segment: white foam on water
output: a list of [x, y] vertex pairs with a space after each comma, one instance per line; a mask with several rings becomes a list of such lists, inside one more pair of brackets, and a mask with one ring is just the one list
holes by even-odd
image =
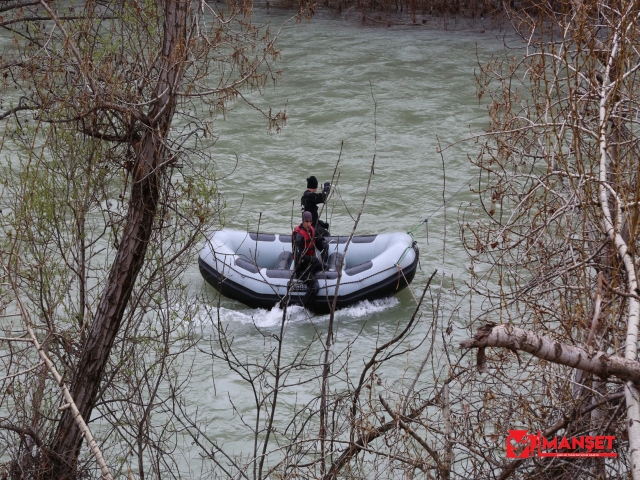
[[[283, 310], [274, 306], [271, 310], [261, 309], [251, 309], [239, 311], [228, 310], [228, 316], [224, 320], [239, 322], [245, 324], [254, 324], [258, 327], [267, 328], [281, 325]], [[300, 306], [288, 306], [286, 313], [286, 323], [295, 323], [307, 321], [314, 315], [312, 313]]]
[[[220, 307], [219, 313], [221, 321], [242, 324], [254, 324], [258, 327], [265, 328], [279, 326], [282, 320], [283, 310], [278, 307], [274, 307], [270, 310], [262, 309], [232, 309]], [[398, 298], [393, 297], [370, 301], [366, 300], [349, 307], [338, 310], [335, 314], [335, 319], [359, 319], [394, 307], [399, 304]], [[313, 321], [315, 323], [321, 323], [329, 320], [330, 314], [316, 315], [300, 306], [288, 306], [286, 314], [286, 322], [290, 324]], [[213, 308], [206, 312], [201, 313], [197, 320], [204, 324], [217, 321], [218, 315], [217, 309]]]
[[[251, 309], [247, 308], [239, 309], [232, 309], [220, 307], [219, 312], [220, 321], [226, 322], [243, 324], [254, 324], [259, 327], [266, 328], [280, 325], [282, 320], [283, 310], [279, 308], [275, 307], [270, 310], [264, 309]], [[309, 320], [314, 314], [299, 306], [291, 306], [287, 308], [286, 319], [287, 323], [296, 323]], [[205, 324], [218, 321], [218, 313], [217, 308], [212, 308], [200, 314], [198, 319], [200, 323]]]
[[360, 318], [392, 308], [399, 304], [399, 300], [395, 297], [390, 297], [371, 301], [365, 300], [354, 305], [337, 311], [335, 315], [336, 318]]

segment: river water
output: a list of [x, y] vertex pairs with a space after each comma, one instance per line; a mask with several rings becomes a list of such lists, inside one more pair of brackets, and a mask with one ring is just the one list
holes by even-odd
[[[469, 263], [458, 238], [460, 206], [476, 201], [468, 186], [478, 177], [468, 158], [477, 155], [476, 143], [464, 141], [488, 126], [487, 106], [478, 102], [474, 76], [479, 62], [488, 61], [504, 44], [500, 31], [483, 31], [482, 24], [461, 24], [459, 30], [440, 30], [417, 27], [373, 27], [327, 15], [316, 15], [311, 22], [287, 23], [279, 37], [282, 77], [276, 88], [249, 97], [263, 109], [286, 107], [287, 125], [280, 133], [268, 134], [264, 118], [240, 102], [224, 121], [216, 123], [219, 139], [212, 149], [220, 178], [219, 187], [227, 202], [227, 227], [274, 233], [289, 233], [299, 218], [299, 200], [309, 175], [315, 175], [320, 182], [330, 181], [338, 160], [339, 180], [327, 207], [332, 234], [349, 235], [362, 204], [373, 159], [376, 167], [356, 234], [411, 230], [426, 218], [430, 220], [416, 232], [421, 252], [421, 268], [413, 283], [418, 290], [435, 268], [462, 279]], [[410, 292], [404, 292], [385, 312], [385, 316], [403, 316], [413, 303]], [[234, 302], [222, 301], [235, 318], [256, 313]], [[278, 26], [287, 17], [278, 12], [257, 17]], [[195, 267], [191, 284], [203, 283]], [[204, 289], [204, 294], [213, 301], [214, 290]], [[449, 147], [440, 155], [438, 145]], [[448, 201], [447, 208], [442, 208], [444, 198]]]
[[[272, 233], [289, 233], [299, 217], [299, 201], [308, 175], [315, 175], [321, 183], [330, 180], [338, 162], [339, 180], [327, 207], [332, 234], [349, 235], [362, 203], [374, 159], [374, 172], [357, 234], [411, 230], [428, 217], [427, 229], [424, 224], [415, 231], [420, 250], [420, 267], [411, 287], [390, 300], [356, 305], [336, 314], [338, 352], [348, 344], [352, 363], [360, 366], [379, 342], [390, 339], [398, 325], [406, 323], [430, 274], [438, 269], [433, 296], [442, 293], [438, 322], [442, 331], [452, 324], [452, 338], [467, 336], [463, 328], [470, 316], [468, 304], [463, 307], [451, 286], [464, 290], [464, 282], [468, 280], [469, 262], [458, 236], [462, 214], [472, 210], [475, 199], [468, 186], [478, 179], [468, 159], [477, 155], [477, 145], [468, 139], [488, 126], [487, 107], [478, 101], [474, 75], [480, 62], [486, 62], [503, 47], [503, 32], [489, 28], [480, 21], [449, 24], [447, 29], [421, 26], [369, 26], [357, 21], [320, 13], [310, 21], [292, 22], [283, 28], [277, 44], [282, 53], [282, 77], [276, 88], [249, 97], [264, 110], [286, 107], [287, 125], [279, 134], [268, 134], [264, 119], [246, 104], [238, 103], [226, 120], [217, 124], [218, 141], [212, 148], [227, 205], [227, 227]], [[201, 417], [220, 444], [233, 453], [250, 453], [254, 440], [231, 406], [251, 419], [255, 408], [250, 388], [223, 365], [203, 355], [193, 371]], [[282, 310], [255, 310], [222, 298], [219, 318], [233, 333], [242, 356], [260, 360], [266, 341], [253, 325], [268, 333], [278, 334]], [[329, 316], [310, 317], [308, 312], [295, 308], [289, 313], [283, 355], [290, 358], [318, 336], [325, 337]], [[427, 341], [419, 349], [379, 373], [385, 380], [401, 378], [417, 367], [430, 345]], [[202, 280], [195, 262], [186, 279], [204, 304], [216, 305], [218, 294]], [[289, 390], [289, 402], [318, 394], [317, 383]], [[281, 12], [260, 13], [257, 20], [279, 25], [287, 17]], [[215, 319], [201, 315], [203, 343], [208, 345]], [[433, 315], [425, 313], [415, 337], [420, 338], [430, 328]], [[423, 381], [428, 382], [439, 372], [425, 372]], [[437, 145], [448, 146], [441, 155]]]
[[[279, 84], [246, 97], [264, 111], [286, 108], [287, 124], [279, 133], [268, 133], [266, 119], [242, 101], [237, 102], [224, 120], [216, 120], [214, 129], [219, 138], [211, 150], [225, 203], [225, 227], [272, 233], [290, 233], [299, 218], [299, 201], [309, 175], [315, 175], [321, 183], [331, 180], [335, 169], [334, 191], [321, 218], [327, 217], [333, 235], [350, 235], [364, 199], [373, 164], [374, 170], [356, 235], [414, 230], [420, 251], [420, 267], [411, 286], [389, 300], [360, 303], [336, 313], [336, 354], [345, 373], [356, 374], [378, 344], [389, 340], [414, 312], [416, 301], [434, 270], [438, 271], [428, 304], [411, 339], [421, 343], [435, 320], [440, 334], [447, 330], [452, 340], [467, 336], [466, 325], [470, 316], [469, 303], [461, 303], [469, 273], [469, 261], [458, 236], [462, 215], [473, 211], [475, 200], [469, 186], [478, 179], [468, 158], [477, 155], [477, 144], [469, 140], [488, 126], [487, 106], [478, 101], [474, 76], [479, 64], [503, 48], [504, 32], [478, 20], [453, 22], [444, 25], [394, 26], [367, 25], [354, 18], [320, 13], [310, 21], [290, 21], [283, 27], [276, 45], [281, 51]], [[198, 411], [198, 424], [230, 455], [251, 455], [254, 444], [251, 427], [255, 421], [255, 403], [251, 387], [211, 353], [216, 350], [215, 329], [218, 319], [234, 339], [236, 353], [247, 362], [259, 364], [272, 346], [268, 337], [279, 333], [282, 310], [256, 310], [219, 296], [200, 276], [196, 258], [184, 277], [193, 299], [205, 306], [220, 305], [219, 312], [201, 313], [196, 320], [201, 342], [184, 364], [192, 377], [185, 394], [189, 399], [189, 412]], [[310, 365], [320, 362], [322, 351], [318, 338], [325, 338], [330, 316], [314, 316], [299, 307], [288, 310], [282, 355], [288, 362], [315, 341], [308, 355]], [[426, 340], [415, 350], [378, 370], [383, 388], [413, 373], [432, 344]], [[309, 401], [319, 394], [318, 381], [289, 387], [281, 394], [280, 422], [286, 422], [295, 405]], [[212, 466], [193, 467], [198, 454], [186, 436], [182, 454], [185, 470], [197, 478]], [[258, 11], [254, 22], [270, 23], [273, 32], [289, 18], [287, 11]], [[420, 381], [426, 384], [441, 374], [442, 345], [435, 344], [434, 360], [425, 370]], [[317, 366], [296, 373], [300, 379], [318, 376]], [[341, 389], [343, 378], [332, 382], [333, 388]], [[431, 306], [441, 296], [436, 316]], [[438, 146], [447, 147], [439, 154]]]

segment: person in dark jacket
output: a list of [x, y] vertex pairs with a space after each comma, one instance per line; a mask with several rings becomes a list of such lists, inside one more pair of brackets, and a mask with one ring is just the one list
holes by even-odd
[[319, 219], [318, 210], [318, 204], [323, 204], [329, 196], [331, 186], [330, 182], [326, 182], [321, 193], [317, 193], [318, 181], [315, 176], [311, 176], [305, 180], [307, 180], [307, 189], [303, 194], [301, 198], [301, 208], [302, 212], [309, 211], [312, 215], [312, 225], [319, 235], [324, 237], [329, 235], [329, 224]]
[[307, 305], [314, 300], [319, 290], [319, 284], [316, 278], [317, 273], [322, 269], [322, 264], [315, 254], [316, 248], [316, 243], [321, 240], [317, 238], [315, 230], [312, 225], [312, 216], [311, 212], [305, 211], [302, 216], [303, 220], [301, 224], [295, 227], [293, 233], [294, 267], [294, 276], [299, 279], [304, 281], [307, 287], [307, 291], [302, 301], [303, 305]]

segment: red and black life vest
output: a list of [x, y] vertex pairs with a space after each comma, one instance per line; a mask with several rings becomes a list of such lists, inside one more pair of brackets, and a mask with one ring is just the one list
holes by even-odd
[[304, 255], [315, 256], [315, 240], [314, 242], [315, 235], [315, 231], [313, 227], [310, 227], [311, 231], [310, 233], [305, 229], [299, 225], [294, 229], [294, 245], [295, 243], [295, 235], [299, 234], [303, 237], [304, 241], [304, 249], [302, 252], [298, 252], [299, 255]]

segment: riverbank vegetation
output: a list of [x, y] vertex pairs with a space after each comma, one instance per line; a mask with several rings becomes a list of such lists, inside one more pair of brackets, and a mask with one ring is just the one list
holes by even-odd
[[[501, 16], [504, 10], [502, 0], [456, 0], [452, 1], [442, 0], [322, 0], [318, 2], [313, 2], [314, 7], [330, 9], [341, 14], [353, 11], [363, 14], [363, 18], [382, 19], [382, 15], [395, 17], [404, 14], [414, 23], [426, 23], [426, 18], [451, 17], [476, 18]], [[264, 5], [288, 8], [296, 8], [305, 4], [291, 0], [275, 0]]]
[[321, 0], [317, 2], [307, 2], [291, 0], [266, 0], [258, 5], [268, 8], [274, 7], [279, 8], [304, 10], [313, 12], [320, 9], [324, 9], [335, 12], [348, 18], [351, 15], [358, 16], [363, 23], [381, 24], [386, 26], [399, 25], [421, 25], [439, 28], [446, 28], [458, 22], [472, 25], [478, 23], [494, 26], [507, 26], [511, 17], [520, 15], [537, 16], [549, 7], [555, 10], [562, 10], [562, 2], [539, 2], [535, 0], [363, 0]]
[[[531, 460], [516, 459], [504, 466], [500, 479], [509, 476], [543, 478], [640, 478], [640, 397], [638, 391], [638, 331], [640, 319], [640, 299], [638, 286], [639, 196], [638, 173], [640, 169], [637, 130], [640, 31], [637, 26], [640, 11], [634, 2], [587, 2], [572, 0], [549, 10], [540, 9], [538, 16], [513, 15], [513, 24], [526, 43], [526, 51], [518, 56], [511, 53], [483, 67], [478, 79], [479, 97], [489, 95], [491, 126], [475, 163], [482, 174], [477, 190], [484, 217], [463, 220], [463, 235], [470, 255], [473, 275], [472, 290], [485, 299], [484, 312], [473, 320], [475, 337], [462, 344], [466, 348], [478, 348], [478, 369], [485, 373], [475, 386], [489, 398], [474, 413], [492, 416], [501, 432], [516, 425], [549, 438], [559, 435], [611, 435], [617, 437], [617, 459], [552, 458]], [[615, 361], [625, 365], [621, 371], [615, 371]], [[524, 351], [533, 356], [521, 358]]]
[[[276, 329], [239, 331], [221, 320], [220, 305], [203, 306], [191, 297], [181, 275], [196, 256], [195, 246], [205, 232], [224, 224], [224, 210], [211, 157], [213, 120], [247, 89], [259, 90], [277, 80], [275, 32], [250, 25], [250, 5], [216, 5], [185, 0], [86, 2], [56, 8], [48, 1], [16, 0], [0, 7], [2, 26], [10, 33], [2, 55], [3, 172], [1, 190], [0, 309], [0, 476], [7, 478], [325, 478], [629, 478], [640, 479], [640, 408], [637, 342], [640, 316], [638, 147], [640, 9], [633, 1], [561, 2], [424, 2], [361, 4], [365, 9], [425, 11], [476, 16], [502, 9], [523, 42], [477, 70], [478, 99], [489, 104], [488, 130], [475, 138], [478, 201], [460, 214], [460, 235], [469, 255], [469, 278], [452, 280], [435, 271], [420, 289], [413, 316], [393, 325], [376, 326], [346, 340], [335, 335], [335, 312], [316, 328], [308, 343], [292, 349], [286, 336], [286, 308]], [[524, 445], [505, 444], [512, 428], [546, 436], [615, 436], [615, 458], [537, 458]], [[202, 413], [201, 395], [192, 384], [195, 362], [209, 361], [213, 386], [220, 371], [231, 372], [255, 403], [243, 411], [233, 403], [213, 421]], [[239, 453], [219, 439], [231, 416], [253, 447]], [[352, 359], [353, 346], [364, 334], [377, 339], [368, 357]], [[262, 351], [243, 351], [241, 333], [261, 337]], [[257, 110], [276, 131], [286, 116]], [[205, 337], [191, 319], [206, 317], [214, 332]], [[402, 374], [388, 380], [384, 370], [393, 363]], [[450, 296], [434, 290], [435, 283], [449, 286]], [[444, 166], [448, 148], [440, 149]]]
[[[258, 90], [276, 82], [279, 73], [270, 66], [279, 57], [270, 33], [243, 20], [247, 8], [231, 6], [220, 11], [188, 0], [92, 2], [58, 5], [46, 1], [15, 1], [3, 3], [1, 20], [10, 46], [2, 54], [3, 153], [8, 157], [3, 167], [1, 277], [3, 349], [1, 357], [5, 370], [0, 391], [0, 450], [11, 459], [1, 474], [13, 478], [76, 478], [88, 475], [87, 462], [97, 461], [103, 478], [111, 478], [111, 472], [127, 473], [123, 459], [134, 457], [141, 477], [176, 470], [175, 459], [163, 452], [174, 433], [170, 413], [161, 428], [150, 421], [161, 412], [168, 413], [166, 401], [179, 395], [182, 382], [176, 375], [179, 353], [192, 347], [189, 317], [194, 315], [179, 277], [194, 256], [194, 247], [203, 230], [220, 224], [220, 202], [209, 152], [213, 119], [246, 89]], [[101, 417], [104, 429], [95, 442], [86, 424]], [[281, 116], [265, 112], [269, 126], [278, 129]], [[98, 446], [117, 445], [103, 457]], [[84, 445], [89, 445], [91, 456], [82, 455]]]

